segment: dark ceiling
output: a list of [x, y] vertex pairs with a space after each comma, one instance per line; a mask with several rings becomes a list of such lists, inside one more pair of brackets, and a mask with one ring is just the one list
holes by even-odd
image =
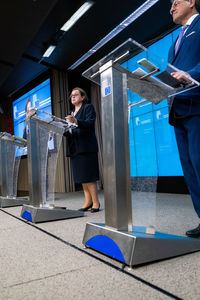
[[[48, 69], [53, 68], [66, 71], [69, 67], [91, 48], [113, 29], [145, 1], [141, 0], [93, 0], [94, 4], [84, 16], [67, 32], [63, 36], [59, 29], [66, 21], [86, 0], [2, 0], [0, 3], [0, 25], [1, 35], [0, 58], [0, 99], [4, 99]], [[144, 44], [160, 35], [173, 27], [172, 21], [169, 14], [170, 4], [170, 0], [159, 0], [153, 7], [100, 49], [74, 70], [80, 74], [86, 69], [130, 37]], [[57, 42], [57, 47], [49, 58], [41, 59], [45, 48], [52, 42]]]

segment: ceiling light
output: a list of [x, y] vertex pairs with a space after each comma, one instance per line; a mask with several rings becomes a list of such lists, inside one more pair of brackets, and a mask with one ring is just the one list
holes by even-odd
[[72, 16], [61, 28], [62, 31], [68, 31], [78, 20], [88, 9], [89, 11], [89, 9], [93, 4], [93, 2], [92, 1], [88, 1], [84, 3]]
[[128, 26], [144, 13], [149, 9], [156, 3], [160, 0], [147, 0], [130, 15], [124, 20], [101, 40], [86, 53], [78, 60], [67, 69], [72, 70], [74, 69], [89, 57], [100, 48], [109, 41], [113, 38]]
[[43, 55], [43, 57], [49, 57], [56, 47], [55, 45], [50, 45], [47, 49]]

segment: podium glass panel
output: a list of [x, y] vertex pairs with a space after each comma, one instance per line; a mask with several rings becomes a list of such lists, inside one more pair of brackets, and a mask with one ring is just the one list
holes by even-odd
[[0, 183], [1, 189], [0, 206], [3, 207], [21, 205], [28, 202], [28, 198], [21, 198], [17, 197], [17, 183], [19, 167], [21, 157], [20, 152], [24, 148], [26, 144], [26, 140], [11, 135], [6, 132], [1, 132], [0, 135]]
[[30, 206], [24, 206], [21, 213], [22, 217], [36, 223], [37, 222], [42, 222], [52, 220], [63, 219], [82, 216], [84, 215], [82, 212], [69, 210], [62, 208], [56, 207], [54, 201], [55, 195], [54, 191], [55, 187], [55, 181], [57, 160], [62, 139], [63, 133], [71, 128], [72, 124], [67, 123], [66, 121], [39, 110], [33, 110], [32, 114], [26, 119], [27, 123], [27, 140], [28, 162], [29, 196], [30, 194]]
[[[103, 140], [104, 184], [105, 216], [105, 224], [93, 223], [87, 223], [83, 240], [85, 245], [130, 265], [137, 265], [152, 261], [200, 250], [200, 243], [195, 239], [195, 243], [188, 238], [157, 232], [158, 225], [157, 221], [163, 220], [163, 213], [162, 209], [158, 211], [160, 200], [157, 196], [157, 178], [158, 174], [155, 144], [156, 133], [152, 125], [155, 115], [150, 106], [180, 93], [198, 87], [199, 83], [188, 76], [189, 81], [179, 82], [169, 74], [179, 70], [166, 62], [132, 39], [130, 39], [124, 43], [83, 73], [85, 77], [101, 85], [102, 132]], [[129, 147], [129, 134], [134, 134], [133, 141], [137, 147], [130, 164]], [[130, 165], [135, 175], [134, 190], [131, 201], [130, 181]], [[146, 106], [146, 115], [134, 114], [133, 107]], [[131, 70], [126, 69], [124, 62], [134, 56], [136, 58]], [[127, 91], [138, 95], [128, 103], [127, 96]], [[104, 235], [109, 239], [112, 250], [108, 247]], [[137, 159], [140, 168], [135, 168], [134, 163]], [[128, 132], [128, 120], [131, 125]], [[146, 147], [142, 146], [145, 139]], [[116, 248], [121, 251], [116, 253]]]
[[[189, 85], [185, 82], [179, 83], [181, 82], [174, 78], [169, 73], [179, 71], [176, 67], [170, 64], [161, 57], [155, 54], [145, 47], [132, 39], [129, 39], [122, 44], [83, 73], [83, 76], [92, 81], [102, 86], [100, 75], [102, 65], [105, 69], [107, 63], [111, 61], [120, 72], [128, 74], [127, 81], [128, 89], [132, 91], [138, 95], [137, 99], [142, 99], [150, 101], [154, 103], [158, 103], [170, 96], [173, 96], [199, 86], [199, 82], [190, 77], [185, 75], [190, 81]], [[134, 56], [135, 60], [131, 66], [131, 70], [127, 70], [124, 63]]]

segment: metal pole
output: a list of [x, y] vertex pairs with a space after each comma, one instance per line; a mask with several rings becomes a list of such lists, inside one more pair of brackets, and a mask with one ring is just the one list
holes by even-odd
[[100, 68], [101, 78], [102, 125], [103, 147], [104, 175], [104, 187], [105, 209], [105, 225], [118, 230], [127, 231], [132, 231], [132, 209], [130, 185], [129, 141], [128, 128], [128, 113], [127, 90], [127, 83], [126, 74], [123, 74], [114, 68], [111, 61]]

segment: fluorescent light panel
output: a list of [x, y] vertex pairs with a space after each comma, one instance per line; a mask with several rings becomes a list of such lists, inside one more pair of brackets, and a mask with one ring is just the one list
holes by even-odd
[[84, 3], [72, 16], [61, 28], [60, 30], [64, 31], [68, 31], [81, 17], [93, 4], [93, 2], [92, 1], [88, 1]]
[[124, 20], [101, 40], [93, 47], [78, 60], [67, 69], [72, 70], [74, 69], [89, 57], [100, 48], [109, 41], [122, 31], [124, 29], [128, 26], [143, 14], [149, 9], [156, 3], [160, 0], [148, 0], [145, 2], [130, 15]]
[[43, 57], [49, 57], [56, 47], [55, 45], [50, 45], [47, 49], [43, 55]]

